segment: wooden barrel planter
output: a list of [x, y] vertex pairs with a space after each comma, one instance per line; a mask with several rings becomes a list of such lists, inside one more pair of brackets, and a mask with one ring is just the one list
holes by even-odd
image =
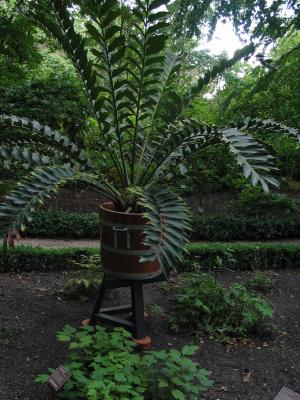
[[115, 211], [114, 203], [105, 203], [100, 207], [102, 219], [101, 224], [101, 260], [103, 273], [122, 279], [141, 280], [155, 278], [161, 274], [159, 262], [156, 260], [152, 262], [139, 262], [140, 257], [149, 253], [149, 248], [143, 244], [144, 240], [144, 236], [143, 232], [145, 229], [147, 221], [143, 214], [137, 213], [126, 213]]

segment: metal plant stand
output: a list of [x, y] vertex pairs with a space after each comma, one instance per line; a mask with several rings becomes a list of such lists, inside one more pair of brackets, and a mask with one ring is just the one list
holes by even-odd
[[[98, 291], [92, 315], [89, 322], [92, 326], [98, 322], [103, 322], [115, 326], [121, 326], [133, 333], [135, 341], [143, 346], [143, 339], [148, 338], [146, 335], [145, 318], [144, 306], [143, 285], [150, 283], [163, 281], [166, 279], [161, 275], [155, 278], [144, 280], [133, 280], [119, 279], [106, 274], [105, 274]], [[106, 291], [125, 287], [130, 287], [131, 291], [131, 304], [112, 307], [102, 308]], [[126, 319], [120, 317], [121, 314], [131, 314], [131, 317]], [[149, 342], [151, 347], [151, 338]]]

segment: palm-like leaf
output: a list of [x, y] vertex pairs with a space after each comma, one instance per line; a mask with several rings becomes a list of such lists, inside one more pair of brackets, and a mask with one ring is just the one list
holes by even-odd
[[30, 149], [26, 147], [5, 145], [0, 147], [0, 158], [8, 161], [13, 163], [13, 161], [22, 163], [25, 167], [35, 166], [39, 166], [48, 165], [56, 162], [55, 158], [50, 158], [48, 154], [43, 155]]
[[184, 201], [166, 188], [156, 187], [155, 190], [151, 190], [135, 188], [131, 191], [138, 196], [138, 203], [146, 210], [145, 215], [148, 220], [148, 226], [145, 232], [145, 244], [153, 251], [148, 255], [142, 257], [140, 261], [143, 262], [151, 261], [158, 259], [163, 273], [167, 278], [171, 268], [181, 259], [188, 241], [188, 236], [186, 232], [190, 229], [187, 209]]
[[[24, 144], [28, 143], [45, 145], [46, 143], [51, 144], [51, 147], [60, 151], [72, 157], [79, 162], [83, 162], [87, 160], [84, 151], [79, 149], [77, 145], [69, 140], [67, 136], [63, 135], [47, 126], [42, 125], [37, 121], [19, 117], [14, 115], [10, 115], [0, 114], [0, 127], [8, 129], [8, 133], [1, 135], [0, 133], [0, 145], [13, 142], [15, 144]], [[19, 134], [15, 134], [15, 129], [21, 130], [25, 133], [23, 137]]]
[[222, 130], [224, 141], [228, 143], [230, 151], [232, 152], [239, 166], [242, 166], [245, 177], [250, 179], [251, 182], [254, 186], [260, 183], [266, 193], [268, 190], [268, 184], [278, 187], [279, 185], [276, 179], [265, 173], [274, 171], [277, 169], [271, 160], [274, 159], [264, 148], [261, 144], [257, 143], [252, 137], [245, 135], [242, 131], [235, 128], [228, 128]]
[[65, 184], [68, 180], [72, 180], [78, 175], [78, 171], [69, 167], [53, 167], [49, 166], [42, 168], [38, 168], [29, 175], [24, 182], [18, 184], [16, 189], [6, 197], [6, 201], [0, 205], [0, 216], [1, 220], [0, 229], [0, 234], [5, 235], [10, 227], [16, 230], [24, 230], [26, 222], [29, 220], [31, 215], [37, 207], [41, 205], [48, 198], [58, 191], [59, 186]]

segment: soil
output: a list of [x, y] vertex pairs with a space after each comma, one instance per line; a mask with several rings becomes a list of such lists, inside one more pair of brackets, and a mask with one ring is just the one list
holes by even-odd
[[[282, 387], [286, 386], [300, 394], [299, 366], [300, 346], [299, 338], [300, 330], [300, 298], [299, 294], [300, 280], [300, 271], [268, 272], [276, 282], [276, 289], [266, 295], [274, 305], [276, 312], [275, 321], [277, 328], [273, 336], [250, 338], [243, 340], [232, 340], [228, 346], [207, 337], [196, 340], [192, 331], [188, 330], [177, 333], [170, 331], [168, 317], [172, 309], [172, 295], [156, 284], [145, 285], [145, 300], [150, 316], [147, 322], [147, 333], [152, 337], [154, 349], [162, 349], [181, 348], [185, 343], [198, 342], [199, 349], [195, 359], [205, 368], [212, 371], [212, 377], [215, 382], [213, 389], [205, 395], [207, 400], [273, 400]], [[68, 278], [68, 273], [52, 273], [0, 274], [0, 400], [47, 400], [51, 397], [48, 386], [35, 383], [34, 378], [38, 374], [47, 372], [48, 367], [57, 367], [65, 362], [66, 346], [56, 341], [55, 333], [67, 323], [77, 327], [81, 320], [89, 316], [93, 302], [82, 303], [75, 300], [62, 300], [57, 292]], [[216, 273], [216, 278], [225, 285], [235, 282], [247, 281], [252, 272], [233, 273], [226, 271]], [[128, 302], [127, 289], [119, 289], [108, 299], [107, 304], [123, 304]], [[159, 315], [158, 309], [150, 305], [158, 305], [164, 309], [163, 315]]]

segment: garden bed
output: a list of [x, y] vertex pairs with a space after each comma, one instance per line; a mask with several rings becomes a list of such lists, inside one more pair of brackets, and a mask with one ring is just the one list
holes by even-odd
[[[41, 273], [34, 272], [21, 274], [1, 273], [0, 288], [0, 386], [1, 400], [47, 400], [50, 394], [48, 387], [35, 383], [34, 378], [37, 374], [46, 372], [48, 367], [56, 367], [65, 362], [66, 347], [55, 340], [55, 332], [61, 329], [67, 323], [75, 326], [90, 313], [92, 304], [79, 302], [74, 300], [61, 300], [57, 292], [69, 276], [61, 272]], [[249, 338], [241, 341], [235, 340], [225, 345], [207, 337], [200, 339], [196, 360], [205, 368], [211, 370], [215, 386], [204, 398], [210, 400], [273, 400], [281, 388], [285, 385], [300, 393], [300, 384], [298, 378], [300, 345], [299, 341], [300, 327], [299, 321], [300, 309], [299, 289], [300, 283], [300, 271], [296, 270], [268, 271], [275, 281], [275, 288], [267, 296], [276, 309], [275, 322], [278, 328], [272, 336]], [[154, 349], [179, 348], [196, 340], [190, 331], [175, 333], [170, 330], [167, 319], [172, 309], [172, 291], [166, 293], [157, 284], [146, 287], [145, 291], [146, 303], [150, 308], [150, 318], [147, 323], [148, 334], [153, 337]], [[235, 282], [247, 281], [253, 272], [226, 272], [215, 272], [217, 279], [225, 285]], [[108, 303], [124, 303], [128, 301], [126, 289], [121, 289]]]

